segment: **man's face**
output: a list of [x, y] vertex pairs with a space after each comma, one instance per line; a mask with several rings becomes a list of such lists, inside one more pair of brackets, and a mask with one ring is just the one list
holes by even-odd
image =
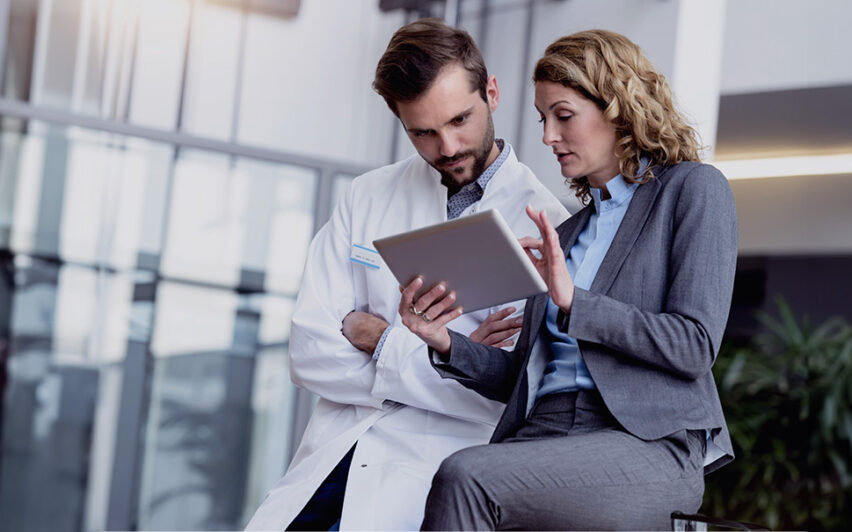
[[459, 187], [476, 179], [500, 154], [494, 142], [494, 129], [491, 114], [496, 108], [499, 97], [496, 81], [492, 75], [489, 79], [486, 90], [488, 102], [483, 101], [478, 91], [472, 88], [468, 72], [458, 63], [444, 68], [427, 91], [414, 101], [397, 105], [399, 116], [416, 150], [425, 161], [441, 173], [443, 183], [454, 183]]

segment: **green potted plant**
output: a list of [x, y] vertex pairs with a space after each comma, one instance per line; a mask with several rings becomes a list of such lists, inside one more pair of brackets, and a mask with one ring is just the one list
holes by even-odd
[[717, 360], [714, 371], [736, 454], [736, 461], [707, 477], [703, 512], [733, 519], [758, 522], [777, 529], [846, 530], [852, 522], [852, 328], [844, 319], [832, 319], [813, 329], [796, 319], [787, 304], [778, 300], [779, 319], [764, 313], [757, 316], [767, 331], [745, 346], [725, 345]]

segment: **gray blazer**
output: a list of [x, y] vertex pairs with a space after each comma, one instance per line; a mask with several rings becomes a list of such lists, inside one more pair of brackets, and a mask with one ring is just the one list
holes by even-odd
[[[638, 187], [612, 243], [589, 290], [576, 289], [570, 316], [560, 315], [559, 328], [577, 340], [587, 368], [610, 412], [629, 433], [646, 440], [658, 439], [684, 429], [709, 429], [714, 443], [725, 453], [704, 469], [709, 473], [734, 457], [711, 368], [718, 353], [730, 307], [737, 253], [737, 223], [732, 193], [725, 177], [712, 166], [688, 162], [666, 168], [654, 167], [656, 178]], [[523, 423], [533, 403], [547, 360], [545, 342], [538, 342], [548, 296], [543, 294], [527, 299], [523, 328], [513, 353], [482, 345], [451, 331], [452, 349], [442, 361], [433, 356], [433, 365], [443, 377], [452, 378], [486, 397], [508, 403], [491, 439], [497, 443], [513, 435]], [[590, 204], [557, 228], [563, 250], [568, 253], [588, 221], [594, 205]]]

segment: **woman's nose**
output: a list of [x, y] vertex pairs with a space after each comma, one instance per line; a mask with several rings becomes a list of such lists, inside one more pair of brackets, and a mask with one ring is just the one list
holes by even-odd
[[560, 140], [561, 140], [561, 136], [559, 135], [558, 128], [554, 125], [552, 121], [545, 120], [543, 127], [543, 131], [542, 142], [546, 145], [550, 146]]

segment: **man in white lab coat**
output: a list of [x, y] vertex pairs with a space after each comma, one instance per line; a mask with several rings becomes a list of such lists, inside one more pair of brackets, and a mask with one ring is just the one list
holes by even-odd
[[[442, 380], [430, 365], [425, 344], [403, 326], [397, 311], [400, 297], [399, 284], [372, 248], [372, 240], [488, 209], [498, 209], [518, 237], [538, 234], [524, 210], [526, 204], [546, 210], [557, 225], [569, 215], [555, 197], [546, 190], [527, 167], [519, 163], [510, 145], [495, 137], [491, 113], [497, 108], [499, 93], [495, 77], [488, 76], [481, 54], [468, 34], [431, 18], [411, 23], [397, 31], [378, 65], [374, 86], [404, 126], [419, 155], [357, 177], [311, 245], [292, 324], [290, 348], [292, 380], [320, 397], [288, 472], [269, 493], [247, 527], [252, 530], [313, 529], [418, 529], [433, 475], [444, 458], [462, 448], [488, 441], [504, 405], [488, 400], [450, 379]], [[452, 322], [449, 327], [484, 343], [506, 346], [519, 325], [518, 318], [507, 318], [512, 308], [468, 312]], [[512, 305], [521, 313], [522, 302]]]

